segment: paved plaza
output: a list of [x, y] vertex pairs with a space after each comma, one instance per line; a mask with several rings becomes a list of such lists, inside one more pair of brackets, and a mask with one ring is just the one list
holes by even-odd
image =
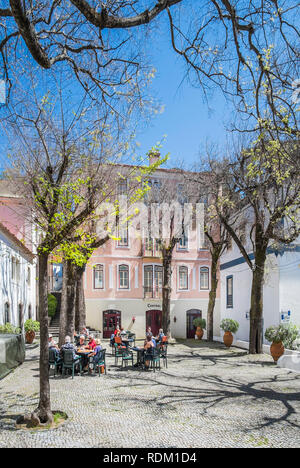
[[35, 408], [38, 401], [39, 380], [38, 375], [38, 348], [28, 351], [25, 363], [0, 382], [0, 447], [147, 447], [151, 448], [242, 447], [300, 447], [300, 375], [276, 367], [268, 355], [248, 356], [244, 350], [236, 348], [228, 350], [221, 344], [209, 345], [205, 342], [185, 341], [169, 346], [169, 367], [155, 373], [130, 368], [125, 370], [114, 366], [114, 359], [107, 343], [108, 376], [75, 376], [73, 381], [71, 376], [51, 378], [51, 391], [52, 409], [66, 412], [69, 418], [63, 426], [53, 430], [16, 430], [14, 425], [16, 417]]

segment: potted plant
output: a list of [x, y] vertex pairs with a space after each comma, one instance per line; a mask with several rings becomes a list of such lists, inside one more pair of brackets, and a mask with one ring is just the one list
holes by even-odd
[[232, 333], [236, 333], [237, 332], [239, 327], [239, 323], [236, 321], [232, 319], [226, 318], [228, 319], [224, 319], [221, 321], [220, 328], [225, 332], [223, 338], [223, 339], [225, 346], [229, 348], [231, 346], [233, 341], [233, 337]]
[[271, 326], [266, 329], [265, 333], [265, 337], [267, 341], [271, 342], [270, 351], [271, 355], [273, 358], [274, 362], [277, 362], [279, 358], [283, 355], [285, 350], [283, 342], [288, 338], [289, 332], [288, 328], [282, 324], [278, 326]]
[[204, 331], [206, 328], [206, 320], [202, 318], [198, 317], [193, 320], [193, 324], [196, 328], [196, 334], [199, 340], [201, 340], [203, 336], [204, 332]]
[[29, 319], [25, 321], [24, 327], [25, 331], [25, 335], [26, 343], [31, 345], [35, 337], [35, 333], [40, 330], [40, 323], [37, 321], [32, 320], [34, 319]]

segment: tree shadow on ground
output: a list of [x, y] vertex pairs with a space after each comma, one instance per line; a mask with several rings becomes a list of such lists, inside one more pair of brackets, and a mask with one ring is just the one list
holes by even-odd
[[[284, 422], [292, 427], [300, 429], [300, 392], [294, 391], [287, 393], [280, 390], [277, 391], [270, 387], [275, 383], [280, 382], [282, 385], [297, 381], [300, 383], [300, 376], [295, 376], [295, 374], [289, 374], [283, 378], [278, 379], [277, 377], [261, 379], [246, 383], [241, 380], [231, 378], [227, 379], [217, 376], [207, 376], [191, 377], [187, 379], [198, 383], [201, 388], [197, 388], [186, 385], [179, 385], [175, 383], [166, 383], [160, 379], [159, 381], [148, 374], [148, 378], [141, 376], [135, 378], [135, 382], [122, 384], [118, 386], [119, 388], [138, 387], [145, 387], [145, 404], [150, 401], [152, 405], [159, 407], [161, 411], [168, 410], [181, 403], [192, 404], [201, 415], [209, 415], [211, 410], [216, 407], [223, 407], [227, 404], [238, 404], [240, 400], [241, 412], [246, 405], [252, 404], [257, 407], [270, 402], [275, 402], [279, 405], [276, 414], [284, 413], [278, 416], [269, 415], [264, 416], [263, 422], [255, 424], [251, 429], [260, 429]], [[149, 386], [162, 386], [165, 392], [162, 396], [151, 398], [151, 393], [147, 390]], [[126, 400], [135, 401], [137, 404], [141, 404], [141, 397], [130, 397], [126, 395]], [[292, 419], [296, 417], [296, 421]]]

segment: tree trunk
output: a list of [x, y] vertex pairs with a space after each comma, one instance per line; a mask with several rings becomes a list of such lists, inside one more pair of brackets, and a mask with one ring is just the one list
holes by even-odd
[[85, 269], [85, 265], [84, 267], [76, 267], [76, 292], [75, 315], [75, 330], [80, 333], [82, 329], [86, 327], [86, 310], [85, 303], [84, 286], [83, 281]]
[[41, 253], [38, 257], [38, 269], [39, 305], [40, 335], [40, 399], [38, 407], [34, 412], [32, 416], [35, 421], [37, 417], [40, 423], [53, 423], [53, 416], [51, 411], [50, 398], [49, 370], [48, 367], [49, 358], [48, 341], [48, 253]]
[[64, 274], [62, 292], [62, 299], [60, 321], [60, 330], [59, 343], [61, 346], [64, 342], [66, 334], [71, 337], [72, 341], [74, 337], [75, 321], [75, 312], [76, 290], [76, 267], [71, 261], [67, 260], [64, 265]]
[[262, 353], [263, 337], [263, 293], [264, 275], [264, 271], [266, 256], [266, 249], [262, 249], [256, 252], [255, 257], [255, 268], [253, 272], [251, 294], [250, 323], [249, 350], [249, 354], [258, 354]]
[[59, 347], [61, 347], [64, 343], [65, 338], [66, 334], [66, 325], [67, 303], [67, 263], [68, 262], [64, 261], [63, 266], [63, 279], [62, 283], [61, 302], [60, 316], [59, 327]]
[[165, 335], [170, 338], [171, 334], [170, 325], [170, 304], [171, 290], [172, 290], [171, 286], [172, 270], [171, 272], [172, 253], [168, 252], [163, 252], [163, 289], [162, 312], [162, 327]]
[[209, 300], [207, 312], [207, 341], [213, 341], [213, 320], [216, 297], [217, 289], [218, 284], [217, 271], [219, 256], [219, 248], [217, 253], [214, 248], [212, 254], [211, 273], [210, 277], [211, 286], [209, 294]]

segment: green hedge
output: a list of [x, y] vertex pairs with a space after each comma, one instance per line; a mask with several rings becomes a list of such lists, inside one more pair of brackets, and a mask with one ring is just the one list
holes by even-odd
[[51, 294], [48, 294], [48, 316], [50, 317], [54, 317], [56, 313], [57, 307], [57, 300], [55, 296]]

